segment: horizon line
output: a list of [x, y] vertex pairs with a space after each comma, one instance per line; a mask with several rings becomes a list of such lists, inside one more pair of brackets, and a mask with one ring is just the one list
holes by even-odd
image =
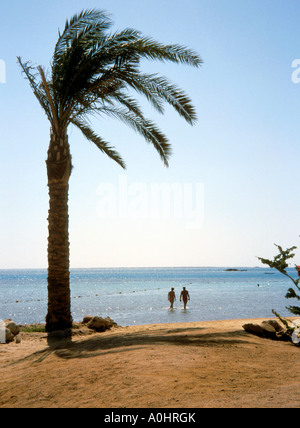
[[[89, 267], [70, 267], [70, 271], [77, 269], [174, 269], [209, 268], [228, 268], [232, 269], [251, 268], [267, 268], [263, 266], [251, 265], [253, 266], [242, 265], [236, 266], [238, 265], [220, 265], [222, 266], [212, 265], [201, 266], [195, 265], [189, 265], [187, 266], [101, 266], [95, 267], [97, 266]], [[45, 267], [0, 267], [0, 270], [46, 270], [49, 268]]]

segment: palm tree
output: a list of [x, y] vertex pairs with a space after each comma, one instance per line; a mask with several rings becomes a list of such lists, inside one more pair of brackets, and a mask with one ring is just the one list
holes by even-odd
[[46, 161], [49, 193], [48, 240], [48, 310], [46, 318], [46, 328], [48, 332], [70, 329], [72, 325], [70, 298], [69, 269], [68, 198], [69, 180], [72, 168], [70, 149], [67, 132], [68, 126], [72, 124], [79, 128], [83, 135], [123, 168], [127, 166], [118, 152], [91, 129], [88, 119], [90, 114], [108, 115], [120, 119], [142, 135], [157, 150], [166, 167], [171, 151], [167, 138], [154, 123], [145, 118], [137, 102], [129, 93], [133, 90], [146, 97], [159, 113], [163, 113], [163, 103], [168, 102], [190, 125], [195, 122], [196, 116], [193, 106], [185, 93], [167, 79], [157, 74], [143, 74], [140, 69], [140, 59], [169, 61], [198, 67], [202, 62], [198, 55], [188, 48], [177, 45], [164, 45], [142, 35], [137, 30], [129, 29], [113, 33], [107, 32], [113, 23], [105, 12], [96, 10], [87, 10], [73, 16], [65, 25], [64, 31], [60, 33], [55, 47], [49, 74], [40, 66], [34, 66], [18, 57], [18, 61], [34, 93], [50, 122], [50, 142]]

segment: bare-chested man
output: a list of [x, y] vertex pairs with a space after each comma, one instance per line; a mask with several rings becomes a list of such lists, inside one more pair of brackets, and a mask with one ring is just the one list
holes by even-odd
[[187, 301], [190, 300], [189, 292], [187, 291], [185, 287], [184, 286], [180, 296], [180, 302], [182, 298], [183, 299], [184, 307], [184, 309], [186, 309]]
[[176, 299], [174, 288], [171, 288], [171, 290], [168, 294], [168, 299], [170, 303], [170, 308], [173, 308], [173, 304]]

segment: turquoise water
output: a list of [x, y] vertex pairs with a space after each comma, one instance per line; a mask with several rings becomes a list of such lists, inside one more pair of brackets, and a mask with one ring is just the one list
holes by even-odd
[[[285, 299], [286, 290], [291, 286], [289, 279], [268, 268], [238, 268], [247, 270], [230, 272], [223, 268], [165, 268], [71, 269], [71, 301], [73, 321], [80, 321], [86, 315], [108, 316], [122, 326], [156, 323], [185, 322], [273, 316], [272, 308], [284, 316], [290, 315], [285, 307], [295, 302]], [[11, 318], [18, 323], [44, 323], [47, 310], [47, 270], [0, 270], [0, 319]], [[188, 289], [191, 299], [185, 311], [179, 298], [183, 285]], [[177, 300], [174, 305], [174, 309], [170, 311], [167, 295], [171, 287], [175, 288]]]

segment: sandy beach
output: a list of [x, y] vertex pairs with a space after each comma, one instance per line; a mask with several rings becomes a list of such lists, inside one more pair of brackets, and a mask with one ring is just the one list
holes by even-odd
[[[20, 333], [21, 343], [0, 344], [0, 408], [61, 408], [65, 407], [78, 408], [209, 408], [300, 407], [300, 385], [299, 348], [288, 342], [273, 341], [255, 336], [245, 332], [242, 327], [248, 320], [215, 321], [119, 327], [103, 333], [92, 333], [86, 329], [78, 329], [71, 342], [58, 349], [48, 347], [46, 333]], [[262, 322], [260, 318], [251, 322]]]

